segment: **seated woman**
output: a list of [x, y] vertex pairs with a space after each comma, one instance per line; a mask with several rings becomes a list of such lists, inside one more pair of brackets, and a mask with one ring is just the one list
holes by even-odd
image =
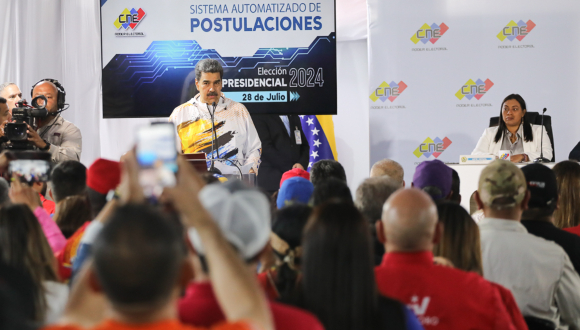
[[506, 97], [502, 103], [499, 119], [499, 126], [487, 128], [479, 140], [476, 147], [471, 154], [474, 155], [493, 155], [497, 156], [500, 150], [510, 150], [511, 158], [512, 163], [532, 161], [540, 156], [542, 148], [544, 156], [549, 159], [552, 157], [552, 149], [550, 140], [545, 129], [543, 131], [543, 146], [541, 146], [541, 138], [542, 130], [541, 125], [532, 125], [525, 119], [526, 109], [526, 105], [524, 100], [519, 94], [511, 94]]

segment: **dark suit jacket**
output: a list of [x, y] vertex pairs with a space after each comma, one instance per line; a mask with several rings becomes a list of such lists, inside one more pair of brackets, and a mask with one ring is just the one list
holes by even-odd
[[573, 149], [570, 153], [569, 155], [569, 159], [572, 160], [580, 161], [580, 141]]
[[580, 270], [580, 237], [576, 235], [560, 229], [551, 223], [546, 221], [526, 220], [522, 220], [521, 223], [527, 229], [529, 233], [547, 240], [552, 241], [561, 246], [568, 255], [573, 265], [578, 273]]
[[[299, 116], [293, 115], [288, 116], [290, 124], [290, 137], [282, 120], [278, 115], [252, 115], [252, 119], [262, 144], [261, 164], [259, 170], [257, 179], [258, 186], [269, 192], [273, 192], [278, 190], [280, 181], [283, 173], [292, 169], [293, 164], [300, 163], [306, 170], [309, 160], [309, 145], [303, 132]], [[297, 146], [294, 133], [297, 127], [301, 131], [302, 144]]]

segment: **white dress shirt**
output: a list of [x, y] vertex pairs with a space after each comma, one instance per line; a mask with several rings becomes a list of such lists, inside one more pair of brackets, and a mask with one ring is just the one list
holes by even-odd
[[481, 239], [484, 278], [510, 289], [523, 315], [548, 320], [554, 323], [557, 329], [580, 329], [580, 279], [565, 251], [555, 243], [533, 235], [529, 234], [526, 229], [519, 221], [488, 218], [484, 218], [479, 224]]

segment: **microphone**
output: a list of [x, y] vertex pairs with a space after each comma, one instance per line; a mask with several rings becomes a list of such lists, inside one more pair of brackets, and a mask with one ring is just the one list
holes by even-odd
[[543, 141], [544, 123], [544, 115], [547, 109], [545, 107], [542, 112], [542, 117], [541, 124], [542, 128], [541, 139], [541, 143], [540, 148], [541, 146], [541, 152], [540, 156], [533, 161], [535, 163], [548, 163], [551, 161], [544, 157], [543, 156]]
[[[209, 103], [208, 106], [208, 112], [210, 113], [212, 128], [212, 158], [211, 165], [209, 171], [210, 172], [217, 174], [222, 174], [220, 170], [216, 168], [215, 169], [215, 164], [214, 159], [215, 161], [214, 152], [214, 147], [217, 154], [217, 158], [219, 159], [220, 158], [219, 153], [219, 145], [217, 139], [217, 134], [215, 129], [214, 118], [216, 108], [216, 104], [215, 101], [212, 105], [213, 107], [213, 111], [209, 112]], [[214, 144], [218, 144], [216, 149], [214, 145]]]

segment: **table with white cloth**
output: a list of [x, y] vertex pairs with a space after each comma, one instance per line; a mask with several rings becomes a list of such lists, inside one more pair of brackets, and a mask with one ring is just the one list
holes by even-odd
[[[487, 165], [470, 165], [450, 164], [446, 164], [455, 170], [456, 170], [459, 176], [460, 180], [460, 192], [462, 196], [461, 204], [469, 213], [470, 207], [470, 198], [474, 191], [476, 191], [478, 187], [479, 178], [482, 171]], [[553, 168], [556, 163], [546, 163], [542, 164], [550, 168]], [[522, 167], [533, 163], [516, 163], [516, 165], [521, 168]]]

